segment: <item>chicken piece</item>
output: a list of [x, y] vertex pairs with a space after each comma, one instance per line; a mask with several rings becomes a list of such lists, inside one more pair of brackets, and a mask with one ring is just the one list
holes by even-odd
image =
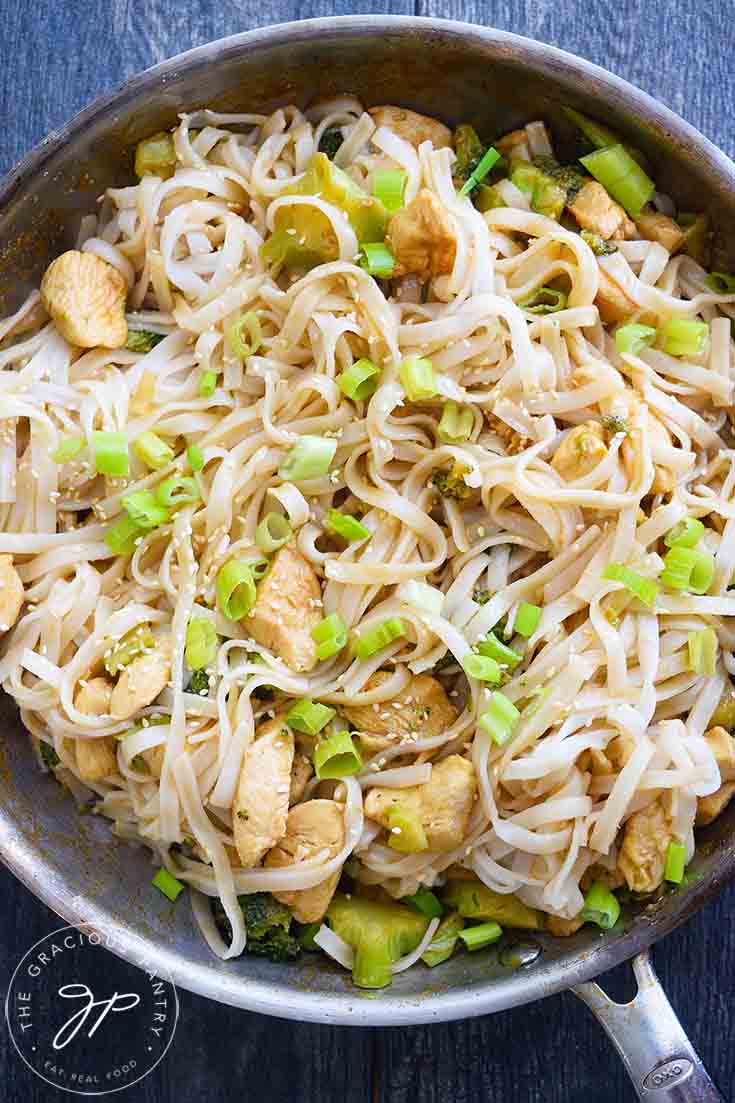
[[417, 149], [425, 141], [431, 141], [435, 149], [450, 147], [452, 142], [452, 131], [438, 120], [407, 109], [391, 105], [382, 105], [368, 109], [376, 127], [385, 126]]
[[705, 735], [705, 739], [713, 753], [720, 769], [721, 777], [723, 782], [735, 780], [735, 742], [729, 732], [723, 727], [717, 726], [708, 730]]
[[672, 836], [667, 818], [659, 800], [655, 800], [645, 808], [631, 815], [625, 824], [622, 844], [618, 858], [618, 868], [623, 875], [631, 891], [642, 893], [652, 892], [662, 883], [667, 852]]
[[[117, 772], [117, 764], [116, 741], [112, 736], [99, 738], [87, 739], [81, 738], [75, 741], [75, 752], [77, 768], [83, 781], [93, 783]], [[102, 716], [108, 714], [113, 687], [106, 678], [98, 677], [88, 680], [84, 685], [79, 687], [75, 696], [74, 704], [78, 711], [86, 715]]]
[[[315, 799], [296, 806], [288, 813], [285, 834], [276, 847], [267, 854], [264, 865], [268, 868], [281, 868], [312, 857], [326, 849], [329, 859], [336, 856], [344, 845], [345, 837], [343, 806], [333, 800]], [[326, 912], [340, 878], [342, 870], [338, 870], [310, 889], [274, 893], [275, 898], [291, 909], [296, 920], [302, 923], [311, 923], [320, 921]]]
[[0, 632], [6, 632], [15, 624], [23, 604], [24, 596], [24, 589], [21, 579], [13, 565], [13, 557], [9, 554], [1, 554], [0, 559]]
[[626, 734], [622, 734], [613, 738], [606, 747], [606, 756], [612, 765], [614, 770], [618, 772], [625, 766], [635, 749], [636, 743], [632, 736]]
[[115, 267], [94, 254], [70, 250], [55, 259], [45, 272], [41, 285], [41, 297], [44, 307], [53, 319], [62, 335], [73, 345], [83, 348], [105, 347], [118, 348], [126, 343], [128, 329], [125, 314], [125, 304], [128, 290], [126, 280]]
[[647, 240], [658, 242], [671, 254], [675, 253], [681, 246], [685, 239], [685, 233], [673, 219], [666, 215], [658, 213], [654, 209], [646, 207], [642, 212], [636, 224], [641, 237]]
[[254, 741], [244, 753], [233, 811], [233, 835], [236, 848], [243, 868], [253, 868], [285, 834], [289, 803], [290, 779], [294, 755], [294, 736], [285, 724], [285, 717], [280, 715], [260, 726]]
[[[456, 719], [456, 712], [439, 681], [428, 674], [422, 674], [414, 677], [400, 694], [389, 701], [365, 705], [345, 706], [343, 712], [351, 728], [359, 733], [361, 745], [367, 755], [373, 754], [396, 742], [418, 736], [431, 737], [440, 734], [452, 725]], [[392, 676], [385, 672], [377, 672], [370, 677], [364, 687], [365, 691], [373, 689], [387, 681]]]
[[400, 789], [375, 787], [370, 790], [365, 801], [365, 815], [386, 827], [390, 827], [390, 812], [397, 805], [410, 816], [416, 816], [421, 820], [430, 850], [448, 850], [458, 845], [464, 837], [476, 794], [476, 778], [474, 768], [470, 762], [455, 753], [434, 765], [430, 779], [423, 785]]
[[582, 228], [597, 234], [605, 240], [610, 239], [628, 218], [622, 206], [613, 200], [603, 186], [595, 181], [588, 181], [583, 186], [567, 208]]
[[595, 863], [586, 870], [581, 879], [580, 886], [583, 892], [587, 891], [593, 883], [599, 882], [612, 891], [616, 890], [624, 884], [625, 880], [624, 876], [617, 867], [611, 868], [600, 863]]
[[396, 260], [394, 275], [399, 277], [414, 272], [422, 281], [452, 271], [456, 255], [457, 235], [449, 214], [435, 195], [428, 188], [422, 188], [414, 200], [394, 214], [389, 223], [386, 238]]
[[735, 794], [735, 781], [727, 781], [714, 793], [698, 799], [697, 804], [696, 822], [697, 826], [705, 826], [711, 824], [724, 810], [730, 802]]
[[495, 149], [507, 158], [513, 157], [528, 161], [530, 160], [530, 151], [528, 143], [528, 136], [525, 129], [521, 129], [512, 131], [504, 135], [493, 143]]
[[617, 230], [611, 236], [611, 241], [626, 240], [634, 240], [638, 235], [636, 224], [626, 215]]
[[171, 641], [169, 637], [161, 637], [156, 640], [154, 646], [141, 654], [124, 667], [112, 692], [110, 704], [110, 715], [116, 719], [127, 719], [143, 708], [152, 703], [168, 683], [171, 675]]
[[300, 801], [308, 783], [312, 778], [314, 771], [310, 759], [304, 754], [297, 752], [294, 756], [290, 782], [289, 805], [294, 805]]
[[569, 937], [576, 933], [584, 924], [584, 920], [579, 915], [570, 919], [549, 915], [547, 918], [547, 929], [550, 934], [556, 937]]
[[603, 429], [599, 422], [589, 421], [572, 429], [558, 447], [551, 461], [551, 465], [567, 482], [587, 476], [604, 458], [607, 453]]
[[603, 751], [595, 748], [590, 748], [582, 753], [577, 760], [577, 765], [581, 772], [588, 772], [593, 776], [603, 776], [608, 775], [614, 772], [612, 765]]
[[272, 650], [295, 672], [307, 672], [313, 669], [317, 662], [316, 644], [311, 635], [312, 629], [322, 620], [320, 584], [314, 570], [304, 557], [292, 545], [286, 545], [277, 552], [268, 573], [258, 586], [256, 603], [246, 619], [245, 624], [253, 639]]
[[595, 301], [602, 321], [607, 324], [612, 324], [624, 321], [639, 308], [603, 269], [599, 267], [599, 283], [598, 292]]

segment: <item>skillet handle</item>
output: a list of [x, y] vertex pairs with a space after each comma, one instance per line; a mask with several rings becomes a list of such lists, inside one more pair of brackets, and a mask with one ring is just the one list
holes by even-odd
[[638, 985], [638, 994], [629, 1004], [618, 1004], [611, 1000], [596, 982], [581, 983], [571, 990], [587, 1004], [607, 1033], [622, 1059], [640, 1100], [650, 1103], [725, 1103], [724, 1099], [710, 1079], [701, 1061], [686, 1035], [655, 973], [648, 952], [637, 955], [632, 964]]

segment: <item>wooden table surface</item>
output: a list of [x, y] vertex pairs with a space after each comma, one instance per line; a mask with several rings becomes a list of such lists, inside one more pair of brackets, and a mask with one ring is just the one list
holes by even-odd
[[[101, 92], [166, 56], [218, 37], [274, 22], [347, 13], [387, 12], [464, 19], [538, 38], [593, 60], [643, 88], [679, 112], [731, 156], [735, 155], [735, 83], [732, 76], [735, 51], [735, 3], [731, 0], [520, 0], [392, 0], [383, 4], [370, 0], [272, 0], [35, 0], [0, 0], [3, 54], [0, 70], [0, 172], [4, 172], [38, 140]], [[623, 1103], [634, 1096], [617, 1057], [585, 1008], [568, 994], [496, 1016], [443, 1025], [393, 1030], [340, 1029], [284, 1022], [232, 1010], [181, 991], [181, 1017], [174, 1042], [162, 1065], [127, 1094], [141, 1103], [246, 1101], [263, 1097], [270, 1103], [459, 1103]], [[735, 972], [735, 886], [656, 948], [655, 962], [672, 1001], [701, 1056], [727, 1096], [735, 1083], [735, 1004], [729, 991]], [[4, 990], [18, 961], [37, 939], [60, 926], [59, 920], [4, 871], [0, 871], [0, 982]], [[17, 1058], [5, 1029], [0, 1032], [0, 1103], [35, 1103], [63, 1097], [31, 1074]], [[628, 981], [625, 967], [612, 980], [618, 989]]]

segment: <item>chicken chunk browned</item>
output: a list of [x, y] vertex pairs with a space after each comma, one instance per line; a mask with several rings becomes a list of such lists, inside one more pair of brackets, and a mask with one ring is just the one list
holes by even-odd
[[416, 148], [424, 141], [431, 141], [435, 149], [451, 146], [452, 134], [450, 129], [438, 120], [407, 109], [391, 105], [382, 105], [368, 109], [369, 113], [377, 127], [385, 126]]
[[[117, 771], [116, 741], [112, 736], [100, 737], [102, 738], [77, 739], [75, 743], [75, 753], [77, 766], [81, 779], [86, 782], [97, 782]], [[89, 680], [77, 690], [74, 703], [78, 711], [86, 715], [100, 716], [109, 714], [110, 702], [113, 686], [106, 678], [96, 677]]]
[[633, 814], [626, 822], [618, 862], [618, 868], [632, 891], [643, 893], [652, 892], [662, 883], [667, 852], [672, 836], [665, 812], [660, 801], [655, 800], [645, 808]]
[[391, 810], [397, 805], [420, 818], [430, 849], [448, 850], [459, 845], [464, 837], [476, 794], [476, 777], [473, 765], [467, 760], [455, 754], [434, 765], [429, 781], [422, 785], [401, 789], [377, 787], [370, 790], [365, 801], [365, 816], [389, 828]]
[[116, 348], [126, 343], [128, 330], [125, 312], [127, 285], [125, 278], [115, 267], [94, 254], [71, 250], [57, 257], [46, 270], [41, 285], [41, 298], [44, 306], [53, 319], [62, 335], [73, 345], [83, 348], [103, 347]]
[[657, 212], [651, 208], [644, 208], [636, 223], [637, 228], [641, 236], [645, 239], [657, 242], [673, 254], [680, 248], [686, 237], [685, 233], [673, 219], [666, 215]]
[[314, 772], [312, 764], [309, 758], [304, 753], [296, 752], [294, 756], [290, 782], [289, 804], [293, 805], [300, 801], [303, 795], [309, 781], [312, 777]]
[[566, 919], [558, 916], [549, 915], [547, 921], [547, 929], [549, 933], [556, 937], [570, 937], [578, 931], [584, 924], [584, 920], [579, 916], [570, 919]]
[[595, 181], [588, 181], [582, 187], [568, 208], [570, 212], [582, 228], [597, 234], [605, 240], [609, 239], [628, 221], [626, 213], [622, 206], [613, 200], [603, 186]]
[[412, 272], [423, 281], [452, 271], [456, 254], [457, 234], [450, 216], [433, 192], [423, 187], [414, 200], [394, 214], [389, 223], [386, 238], [395, 258], [394, 276], [402, 276]]
[[[375, 704], [345, 706], [343, 712], [352, 729], [359, 733], [361, 745], [367, 754], [373, 754], [391, 744], [413, 736], [432, 737], [441, 733], [451, 726], [456, 719], [456, 712], [439, 681], [428, 674], [421, 674], [413, 678], [405, 689], [393, 699]], [[365, 691], [376, 688], [391, 677], [385, 672], [377, 672], [369, 678], [364, 687]]]
[[277, 552], [268, 573], [258, 586], [256, 603], [244, 623], [254, 639], [275, 652], [294, 672], [309, 672], [317, 663], [316, 645], [311, 635], [312, 629], [322, 620], [321, 591], [318, 579], [311, 565], [292, 545], [286, 545]]
[[278, 716], [259, 727], [254, 740], [244, 753], [233, 811], [233, 833], [235, 845], [243, 868], [253, 868], [284, 835], [289, 804], [290, 780], [294, 754], [294, 739], [282, 716]]
[[713, 753], [719, 767], [722, 781], [725, 782], [735, 780], [735, 740], [724, 727], [717, 726], [708, 730], [705, 735], [705, 739]]
[[607, 453], [603, 429], [599, 422], [589, 421], [581, 425], [577, 426], [569, 432], [557, 449], [551, 461], [551, 466], [567, 481], [581, 478], [589, 474], [604, 458]]
[[622, 322], [638, 309], [636, 305], [619, 286], [604, 270], [600, 267], [598, 292], [594, 301], [603, 322], [607, 324]]
[[699, 798], [697, 802], [696, 825], [705, 826], [713, 822], [724, 810], [730, 802], [735, 794], [735, 781], [727, 781], [717, 790], [708, 796]]
[[[267, 854], [264, 865], [270, 868], [281, 868], [310, 858], [325, 850], [329, 859], [337, 855], [344, 844], [345, 836], [343, 806], [333, 800], [315, 799], [296, 806], [288, 814], [285, 833], [277, 846]], [[273, 893], [277, 899], [291, 909], [296, 920], [302, 923], [310, 923], [320, 921], [328, 907], [338, 883], [341, 871], [338, 869], [323, 881], [309, 889]]]

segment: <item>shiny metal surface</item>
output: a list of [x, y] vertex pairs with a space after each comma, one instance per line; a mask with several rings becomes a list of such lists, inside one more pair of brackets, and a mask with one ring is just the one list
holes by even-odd
[[653, 1097], [659, 1103], [725, 1103], [724, 1099], [712, 1082], [682, 1028], [658, 980], [647, 952], [643, 952], [634, 959], [633, 966], [638, 987], [637, 995], [629, 1003], [619, 1004], [612, 1001], [597, 983], [588, 982], [578, 986], [573, 990], [592, 1010], [620, 1054], [640, 1100], [649, 1100]]
[[[267, 28], [213, 43], [158, 65], [95, 103], [35, 149], [0, 185], [0, 309], [8, 309], [38, 277], [49, 257], [73, 241], [79, 215], [92, 208], [105, 187], [132, 179], [131, 143], [173, 122], [181, 109], [204, 105], [252, 110], [342, 90], [354, 91], [368, 103], [398, 101], [453, 121], [472, 120], [486, 133], [499, 133], [538, 115], [551, 121], [562, 149], [571, 136], [560, 107], [566, 103], [600, 115], [650, 154], [660, 185], [693, 210], [707, 206], [735, 256], [735, 166], [709, 142], [656, 101], [595, 66], [538, 43], [483, 28], [443, 21], [375, 16], [310, 21]], [[145, 851], [114, 841], [105, 821], [78, 816], [70, 796], [39, 771], [8, 699], [0, 701], [0, 853], [11, 871], [68, 922], [93, 922], [113, 934], [121, 955], [137, 962], [146, 960], [169, 971], [175, 983], [221, 1002], [287, 1018], [357, 1025], [420, 1023], [478, 1015], [521, 1004], [587, 980], [644, 949], [701, 905], [734, 870], [735, 809], [705, 832], [686, 888], [624, 915], [619, 930], [604, 935], [588, 927], [569, 940], [539, 938], [544, 950], [532, 964], [515, 969], [501, 965], [495, 954], [461, 955], [433, 972], [421, 967], [401, 974], [390, 989], [371, 993], [355, 991], [346, 972], [320, 959], [280, 967], [255, 957], [224, 964], [213, 957], [199, 936], [183, 900], [175, 909], [149, 887], [151, 868]]]

